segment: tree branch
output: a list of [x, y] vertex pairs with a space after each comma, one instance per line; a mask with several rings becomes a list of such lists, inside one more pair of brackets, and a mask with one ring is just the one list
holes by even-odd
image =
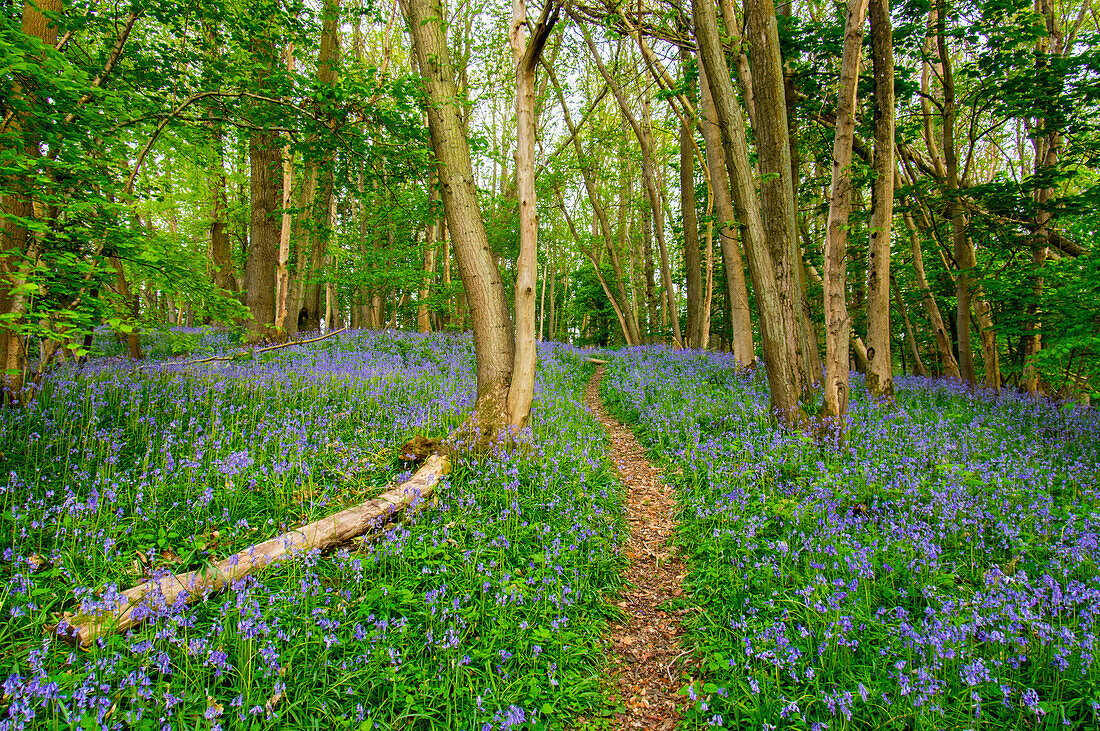
[[[124, 45], [127, 41], [136, 22], [140, 15], [139, 11], [135, 10], [130, 12], [122, 29], [119, 33], [114, 46], [103, 69], [92, 81], [90, 85], [91, 89], [98, 89], [112, 72], [120, 59]], [[64, 124], [72, 123], [78, 109], [88, 103], [93, 97], [93, 92], [87, 91], [77, 102], [76, 107], [64, 117]]]
[[[341, 329], [316, 338], [293, 341], [252, 350], [247, 350], [231, 355], [215, 356], [187, 361], [162, 363], [159, 365], [183, 366], [218, 361], [229, 361], [245, 355], [254, 355], [296, 345], [314, 343], [345, 332], [348, 328]], [[151, 362], [137, 366], [138, 370], [147, 365], [152, 365]]]

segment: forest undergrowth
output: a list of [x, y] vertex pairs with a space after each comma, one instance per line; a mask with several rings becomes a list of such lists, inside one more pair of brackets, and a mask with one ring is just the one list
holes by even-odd
[[372, 497], [410, 474], [396, 448], [413, 435], [442, 436], [462, 421], [474, 401], [473, 349], [469, 337], [357, 331], [252, 357], [182, 366], [172, 363], [234, 349], [223, 333], [192, 334], [193, 354], [168, 360], [169, 343], [138, 375], [125, 359], [104, 358], [62, 368], [47, 378], [30, 407], [0, 412], [0, 612], [0, 729], [62, 728], [189, 729], [247, 728], [456, 729], [560, 728], [576, 715], [600, 713], [606, 628], [620, 580], [618, 550], [623, 521], [620, 487], [608, 469], [605, 434], [583, 406], [583, 389], [592, 369], [581, 350], [550, 344], [542, 346], [529, 449], [510, 455], [457, 458], [435, 501], [371, 543], [355, 543], [326, 556], [310, 552], [189, 605], [148, 605], [148, 620], [123, 634], [109, 634], [85, 650], [60, 642], [51, 630], [65, 611], [90, 610], [145, 578], [201, 568], [286, 530]]
[[686, 643], [700, 652], [705, 676], [684, 690], [696, 704], [685, 722], [689, 727], [851, 729], [1097, 728], [1100, 701], [1100, 659], [1096, 658], [1100, 616], [1100, 516], [1100, 421], [1095, 410], [1009, 393], [966, 389], [956, 383], [912, 377], [897, 379], [897, 406], [869, 401], [854, 373], [849, 436], [846, 447], [823, 447], [806, 435], [771, 426], [764, 372], [740, 372], [730, 356], [643, 347], [619, 352], [608, 367], [603, 396], [624, 422], [631, 424], [679, 489], [680, 547], [691, 568], [681, 607], [691, 609]]

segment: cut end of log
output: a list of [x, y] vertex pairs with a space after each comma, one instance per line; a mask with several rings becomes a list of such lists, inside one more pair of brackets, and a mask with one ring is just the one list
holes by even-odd
[[446, 450], [444, 445], [440, 440], [425, 437], [421, 435], [417, 435], [401, 447], [399, 451], [399, 459], [405, 462], [419, 463], [422, 462], [433, 454], [443, 454]]

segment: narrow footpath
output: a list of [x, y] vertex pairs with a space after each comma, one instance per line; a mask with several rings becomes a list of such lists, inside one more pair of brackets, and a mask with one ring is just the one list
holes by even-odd
[[680, 709], [690, 702], [676, 692], [687, 683], [681, 676], [686, 667], [695, 665], [691, 653], [684, 651], [677, 642], [682, 632], [679, 619], [684, 610], [663, 611], [657, 607], [681, 595], [686, 570], [670, 545], [676, 524], [674, 489], [664, 482], [661, 472], [651, 464], [631, 430], [607, 414], [599, 395], [599, 388], [606, 369], [599, 365], [586, 390], [586, 406], [601, 422], [609, 435], [610, 452], [625, 486], [629, 535], [623, 545], [623, 554], [629, 562], [622, 575], [628, 584], [618, 604], [625, 618], [611, 627], [613, 675], [619, 689], [619, 701], [625, 710], [616, 714], [613, 728], [622, 729], [642, 728], [663, 731], [673, 729], [680, 716]]

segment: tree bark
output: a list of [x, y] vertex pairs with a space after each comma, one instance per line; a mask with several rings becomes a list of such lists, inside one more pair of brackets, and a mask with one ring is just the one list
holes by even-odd
[[895, 278], [891, 275], [891, 279], [896, 304], [902, 317], [905, 329], [907, 344], [908, 342], [914, 361], [914, 370], [918, 376], [927, 376], [927, 370], [923, 363], [910, 319], [907, 313], [907, 309]]
[[647, 329], [645, 342], [652, 343], [654, 339], [653, 334], [660, 317], [659, 313], [663, 312], [656, 289], [657, 276], [652, 244], [652, 217], [647, 211], [638, 211], [642, 233], [641, 243], [643, 250], [643, 273], [645, 281], [645, 296], [647, 316]]
[[708, 79], [701, 62], [699, 68], [704, 117], [701, 124], [708, 167], [710, 171], [711, 193], [714, 198], [714, 208], [723, 264], [726, 276], [731, 325], [731, 347], [735, 360], [745, 366], [751, 366], [755, 360], [755, 349], [750, 308], [741, 249], [737, 233], [737, 218], [730, 195], [729, 177], [724, 164], [721, 135]]
[[[1028, 304], [1024, 338], [1022, 382], [1025, 389], [1034, 395], [1040, 388], [1040, 374], [1035, 361], [1042, 347], [1040, 302], [1044, 288], [1043, 272], [1050, 252], [1053, 231], [1051, 225], [1052, 215], [1048, 206], [1055, 193], [1054, 188], [1044, 187], [1034, 193], [1036, 206], [1034, 239], [1032, 243], [1032, 273], [1031, 300]], [[1034, 175], [1039, 175], [1055, 169], [1058, 164], [1062, 138], [1056, 127], [1051, 130], [1051, 120], [1042, 118], [1037, 120], [1031, 136], [1034, 153]], [[1035, 64], [1043, 69], [1049, 65], [1051, 57], [1064, 55], [1066, 46], [1065, 37], [1055, 17], [1054, 5], [1051, 0], [1035, 0], [1035, 9], [1044, 19], [1048, 33], [1036, 41]]]
[[495, 263], [479, 208], [469, 150], [460, 115], [460, 96], [444, 31], [446, 16], [438, 0], [399, 0], [412, 42], [413, 56], [423, 78], [429, 127], [447, 223], [473, 321], [478, 397], [473, 420], [469, 425], [476, 446], [489, 446], [505, 423], [507, 394], [510, 383], [514, 351], [512, 325], [499, 270]]
[[288, 297], [288, 317], [285, 325], [287, 332], [292, 334], [301, 330], [318, 329], [319, 321], [315, 308], [311, 310], [306, 301], [307, 279], [314, 275], [310, 270], [312, 246], [311, 239], [314, 227], [310, 225], [309, 218], [315, 215], [314, 207], [318, 178], [318, 168], [316, 164], [307, 161], [303, 168], [302, 182], [295, 219], [293, 234], [296, 249], [294, 275], [290, 285]]
[[736, 98], [721, 43], [714, 6], [707, 0], [693, 0], [692, 7], [700, 60], [711, 86], [726, 165], [731, 181], [733, 199], [747, 254], [759, 311], [765, 363], [771, 394], [771, 410], [780, 422], [801, 427], [806, 423], [806, 415], [801, 409], [797, 387], [797, 354], [790, 351], [775, 269], [776, 265], [767, 249], [759, 201], [755, 194], [756, 182], [751, 168], [741, 109]]
[[[634, 280], [634, 254], [629, 241], [629, 233], [632, 222], [631, 212], [633, 200], [633, 167], [627, 153], [625, 138], [627, 127], [625, 120], [621, 120], [624, 136], [618, 146], [618, 156], [620, 183], [618, 203], [617, 246], [613, 246], [608, 239], [607, 247], [619, 301], [624, 309], [627, 323], [631, 335], [626, 344], [638, 344], [642, 342], [638, 297], [639, 288]], [[624, 277], [620, 257], [624, 254], [628, 257], [629, 270]]]
[[[24, 318], [30, 306], [29, 277], [38, 259], [40, 245], [37, 235], [31, 232], [25, 222], [35, 220], [36, 214], [33, 200], [36, 183], [32, 173], [26, 176], [17, 174], [5, 182], [5, 188], [10, 191], [0, 202], [4, 215], [0, 243], [0, 314], [5, 316], [0, 328], [0, 403], [6, 403], [22, 389], [27, 368], [25, 338], [22, 329]], [[24, 5], [21, 20], [21, 31], [24, 35], [40, 39], [45, 46], [52, 47], [57, 43], [57, 27], [48, 20], [45, 13], [62, 14], [63, 8], [61, 0], [28, 0]], [[11, 112], [5, 136], [17, 141], [18, 153], [33, 159], [41, 156], [36, 120]], [[13, 78], [9, 92], [14, 97], [33, 96], [34, 90], [24, 89], [18, 78]]]
[[922, 303], [931, 325], [935, 345], [944, 375], [950, 378], [961, 380], [961, 374], [951, 346], [951, 339], [940, 310], [928, 283], [923, 262], [923, 252], [917, 227], [911, 215], [907, 212], [902, 215], [909, 235], [916, 284], [921, 294]]
[[842, 435], [846, 428], [850, 364], [848, 355], [851, 325], [846, 299], [847, 229], [852, 196], [851, 167], [858, 76], [867, 0], [849, 0], [842, 57], [827, 231], [824, 279], [826, 342], [824, 397], [824, 415], [832, 421], [837, 434]]
[[[868, 361], [866, 388], [869, 396], [893, 400], [892, 366], [890, 324], [890, 250], [894, 197], [895, 144], [894, 140], [895, 120], [893, 39], [889, 11], [889, 0], [870, 0], [869, 13], [875, 86], [874, 99], [874, 174], [868, 257], [868, 301], [867, 305]], [[918, 366], [923, 369], [917, 354]]]
[[[293, 223], [293, 217], [290, 211], [293, 194], [294, 173], [293, 154], [288, 144], [281, 149], [282, 169], [281, 222], [279, 240], [276, 282], [275, 307], [275, 318], [274, 323], [276, 330], [285, 333], [285, 325], [289, 311], [290, 301], [289, 256]], [[288, 72], [293, 72], [295, 64], [294, 49], [292, 44], [286, 49], [286, 64]]]
[[238, 291], [232, 255], [232, 242], [229, 235], [227, 220], [228, 209], [226, 172], [224, 166], [223, 130], [215, 123], [211, 123], [212, 133], [217, 161], [214, 172], [210, 235], [214, 285], [220, 289], [234, 292]]
[[418, 291], [417, 314], [417, 330], [422, 333], [430, 333], [432, 329], [431, 324], [431, 314], [429, 310], [427, 301], [430, 295], [431, 289], [430, 282], [434, 277], [436, 266], [435, 260], [438, 234], [441, 234], [442, 222], [440, 221], [430, 227], [425, 234], [425, 240], [422, 247], [422, 276], [421, 285]]
[[[586, 191], [605, 245], [612, 258], [612, 267], [616, 274], [615, 289], [616, 297], [610, 288], [604, 287], [613, 305], [623, 316], [624, 338], [628, 346], [640, 344], [640, 329], [636, 315], [630, 305], [629, 299], [621, 275], [621, 269], [615, 249], [610, 220], [607, 210], [600, 199], [595, 177], [592, 171], [593, 164], [590, 158], [585, 154], [580, 141], [578, 128], [574, 123], [563, 93], [562, 87], [555, 71], [545, 62], [543, 66], [547, 72], [560, 104], [582, 175]], [[578, 244], [589, 258], [594, 260], [587, 246], [583, 246], [582, 239], [576, 238]], [[560, 204], [564, 211], [565, 204], [563, 199]], [[597, 275], [601, 275], [597, 265]]]
[[96, 638], [111, 632], [121, 632], [138, 624], [150, 613], [139, 611], [142, 601], [151, 595], [168, 606], [195, 601], [215, 591], [219, 591], [248, 576], [311, 551], [324, 551], [384, 525], [403, 513], [424, 505], [434, 492], [440, 480], [450, 472], [450, 458], [434, 454], [426, 461], [409, 480], [375, 498], [250, 547], [209, 567], [196, 571], [150, 580], [120, 593], [115, 610], [91, 615], [65, 613], [66, 630], [62, 636], [88, 648]]
[[[694, 173], [694, 130], [686, 118], [681, 122], [679, 135], [681, 214], [683, 229], [683, 251], [687, 300], [686, 323], [687, 337], [685, 345], [691, 348], [705, 348], [706, 340], [705, 332], [709, 329], [709, 322], [703, 316], [704, 297], [700, 253], [700, 241], [696, 203]], [[690, 52], [681, 48], [681, 61], [686, 70]], [[686, 92], [689, 97], [694, 93], [690, 82]]]
[[[300, 253], [297, 260], [305, 265], [297, 273], [302, 279], [302, 299], [297, 316], [302, 330], [319, 330], [322, 314], [322, 273], [331, 230], [324, 223], [327, 219], [334, 193], [334, 153], [326, 149], [319, 157], [305, 155], [303, 162], [303, 178], [306, 182], [299, 203], [302, 223], [308, 234], [299, 229], [298, 245]], [[340, 0], [322, 0], [322, 32], [317, 64], [317, 86], [322, 95], [332, 95], [337, 80], [340, 52], [338, 38], [340, 18]], [[308, 259], [302, 255], [308, 252]]]
[[540, 343], [547, 338], [545, 336], [546, 312], [546, 300], [548, 279], [552, 276], [552, 272], [545, 267], [541, 281], [541, 289], [539, 297], [537, 332], [537, 338]]
[[945, 22], [942, 11], [935, 14], [935, 36], [940, 65], [939, 77], [943, 92], [943, 99], [941, 103], [943, 149], [945, 168], [946, 196], [949, 201], [948, 214], [951, 223], [955, 262], [959, 270], [955, 281], [957, 306], [955, 319], [958, 348], [958, 363], [962, 379], [968, 383], [975, 383], [976, 379], [971, 342], [971, 303], [973, 295], [973, 270], [976, 265], [976, 257], [967, 233], [967, 225], [964, 208], [956, 195], [960, 184], [955, 135], [957, 105], [952, 65], [944, 27]]
[[787, 112], [786, 93], [775, 9], [772, 0], [747, 0], [745, 4], [749, 55], [752, 66], [754, 103], [756, 112], [753, 127], [757, 150], [765, 238], [775, 265], [777, 284], [787, 341], [786, 350], [796, 355], [795, 388], [800, 393], [818, 378], [808, 365], [809, 336], [802, 317], [801, 250], [799, 244]]
[[276, 134], [265, 131], [252, 131], [249, 142], [251, 211], [250, 242], [246, 266], [246, 304], [253, 318], [250, 328], [258, 334], [266, 333], [266, 328], [274, 324], [276, 272], [278, 258], [279, 234], [276, 218], [280, 187], [275, 180], [281, 176], [280, 145]]
[[131, 319], [129, 325], [131, 329], [126, 334], [126, 338], [129, 357], [133, 360], [141, 360], [143, 356], [140, 340], [140, 332], [138, 328], [140, 320], [140, 304], [136, 295], [132, 293], [121, 262], [117, 257], [111, 256], [110, 261], [116, 272], [116, 287]]
[[549, 297], [550, 305], [548, 324], [548, 340], [553, 341], [557, 339], [557, 321], [556, 290], [557, 270], [558, 262], [552, 247], [551, 252], [551, 267], [549, 275]]
[[[227, 189], [227, 179], [224, 156], [224, 135], [221, 123], [212, 120], [208, 122], [216, 160], [212, 188], [210, 236], [212, 271], [213, 284], [219, 289], [236, 292], [238, 289], [232, 256], [232, 244], [229, 234], [227, 219], [228, 212]], [[214, 54], [220, 53], [220, 42], [218, 38], [216, 25], [212, 23], [206, 27], [206, 39]]]
[[600, 262], [590, 248], [584, 245], [575, 224], [566, 207], [561, 191], [556, 191], [559, 205], [575, 242], [580, 250], [584, 253], [593, 265], [597, 279], [612, 306], [626, 342], [630, 345], [630, 332], [625, 312], [623, 307], [613, 294], [604, 277], [600, 267]]

